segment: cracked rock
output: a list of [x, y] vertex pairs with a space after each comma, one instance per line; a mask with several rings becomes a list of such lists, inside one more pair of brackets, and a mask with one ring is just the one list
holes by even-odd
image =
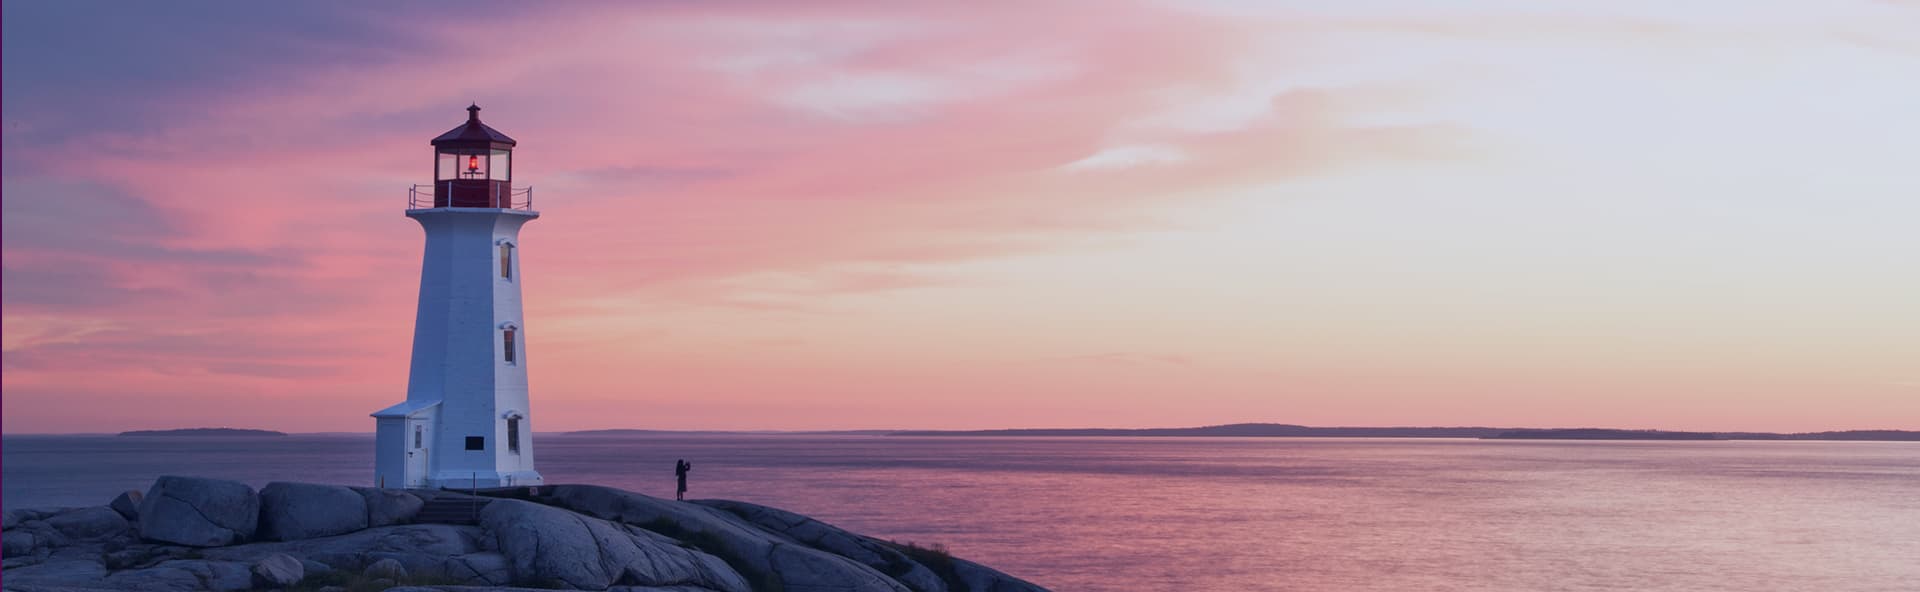
[[255, 533], [259, 512], [259, 499], [253, 490], [245, 484], [233, 481], [188, 477], [162, 476], [147, 492], [138, 510], [140, 536], [145, 539], [206, 548], [248, 541]]

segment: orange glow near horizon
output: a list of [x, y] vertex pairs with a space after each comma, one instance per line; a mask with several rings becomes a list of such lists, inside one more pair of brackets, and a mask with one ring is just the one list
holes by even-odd
[[57, 43], [7, 25], [5, 125], [4, 431], [18, 433], [224, 426], [303, 431], [371, 431], [369, 413], [403, 397], [423, 237], [402, 212], [405, 187], [434, 179], [427, 140], [461, 122], [469, 99], [485, 105], [488, 124], [516, 138], [514, 181], [539, 187], [541, 218], [524, 229], [520, 248], [535, 429], [788, 429], [1192, 426], [1243, 422], [1743, 430], [1920, 429], [1920, 187], [1920, 116], [1919, 49], [1906, 34], [1916, 9], [1863, 4], [1714, 12], [1653, 4], [1516, 14], [1411, 5], [1392, 15], [1351, 8], [1074, 2], [1015, 7], [879, 4], [578, 5], [512, 17], [513, 37], [473, 36], [501, 22], [435, 24], [382, 46], [392, 26], [340, 17], [338, 37], [283, 39], [248, 33], [259, 55], [213, 55], [179, 44], [153, 49], [182, 64], [220, 64], [189, 84], [130, 76], [140, 103], [108, 102], [83, 63], [16, 68], [16, 59], [60, 60]]

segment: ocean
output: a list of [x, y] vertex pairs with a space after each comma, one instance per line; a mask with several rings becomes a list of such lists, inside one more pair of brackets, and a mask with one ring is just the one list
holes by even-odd
[[[1920, 591], [1920, 443], [1836, 442], [1603, 442], [1278, 438], [1046, 438], [775, 435], [540, 435], [536, 443], [537, 464], [550, 483], [597, 483], [670, 498], [676, 458], [693, 462], [690, 496], [735, 499], [790, 509], [868, 535], [948, 548], [954, 553], [1060, 591], [1541, 591]], [[281, 438], [4, 436], [0, 499], [6, 508], [104, 504], [121, 490], [143, 489], [162, 473], [238, 479], [257, 486], [276, 480], [368, 485], [371, 479], [372, 435], [298, 435]]]

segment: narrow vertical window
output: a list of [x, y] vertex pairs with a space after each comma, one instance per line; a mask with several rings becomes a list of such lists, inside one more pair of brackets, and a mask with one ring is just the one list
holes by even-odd
[[422, 447], [422, 435], [423, 427], [416, 425], [414, 432], [414, 443], [413, 447], [417, 449]]
[[513, 245], [509, 243], [504, 243], [499, 246], [500, 274], [501, 278], [511, 280], [512, 278], [512, 257]]
[[520, 452], [519, 447], [519, 418], [509, 418], [507, 421], [507, 440], [510, 453], [517, 454]]
[[515, 338], [516, 330], [512, 328], [503, 329], [504, 362], [511, 364], [515, 363], [516, 358], [515, 351], [516, 347]]

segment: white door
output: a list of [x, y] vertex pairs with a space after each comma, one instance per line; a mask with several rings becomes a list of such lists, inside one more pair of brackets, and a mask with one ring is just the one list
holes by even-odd
[[404, 474], [405, 488], [425, 488], [428, 465], [428, 457], [433, 439], [426, 421], [420, 420], [412, 420], [408, 422], [407, 447], [407, 455]]

